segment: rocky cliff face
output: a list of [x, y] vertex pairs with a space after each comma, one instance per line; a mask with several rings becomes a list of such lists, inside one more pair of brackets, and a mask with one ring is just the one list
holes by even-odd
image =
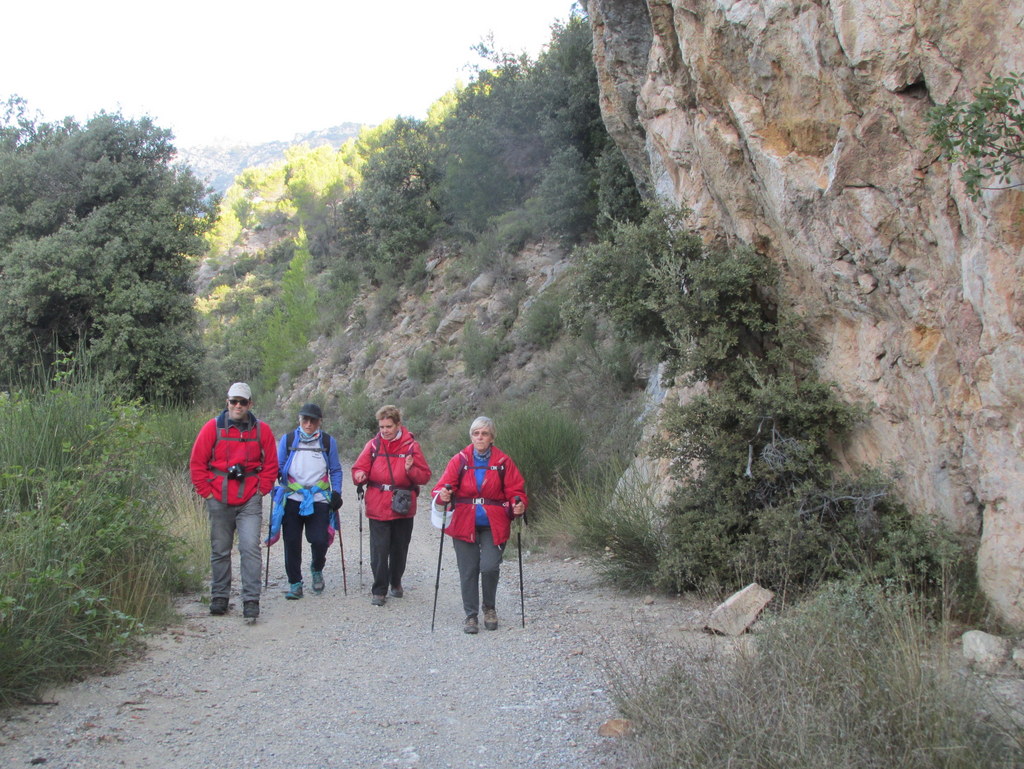
[[1024, 192], [988, 192], [976, 203], [965, 196], [958, 172], [928, 147], [925, 113], [933, 104], [968, 98], [988, 75], [1024, 70], [1024, 3], [1019, 0], [737, 0], [588, 0], [605, 120], [645, 189], [690, 209], [692, 225], [704, 233], [750, 244], [782, 264], [793, 303], [825, 343], [820, 367], [848, 399], [867, 406], [869, 417], [840, 453], [848, 464], [893, 465], [903, 471], [903, 493], [913, 508], [980, 535], [978, 571], [983, 588], [1005, 619], [1024, 626], [1024, 310], [1021, 305], [1024, 234]]

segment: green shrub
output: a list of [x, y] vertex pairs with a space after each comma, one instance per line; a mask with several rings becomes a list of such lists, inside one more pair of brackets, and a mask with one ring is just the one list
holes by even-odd
[[720, 643], [708, 654], [683, 655], [666, 670], [663, 665], [649, 664], [645, 655], [621, 661], [626, 669], [614, 672], [613, 696], [622, 711], [638, 728], [625, 762], [639, 769], [687, 767], [786, 767], [790, 769], [905, 767], [912, 769], [973, 769], [1020, 766], [1024, 756], [1016, 725], [949, 662], [956, 653], [934, 642], [941, 637], [925, 619], [921, 607], [901, 595], [889, 595], [873, 587], [831, 586], [784, 617], [768, 623], [756, 637], [755, 653], [726, 656]]
[[522, 341], [526, 344], [545, 349], [549, 349], [562, 332], [563, 326], [561, 318], [561, 298], [554, 290], [548, 290], [538, 296], [527, 310], [522, 331]]
[[467, 375], [479, 379], [483, 379], [503, 352], [504, 346], [501, 340], [492, 335], [483, 333], [479, 330], [474, 322], [468, 320], [464, 327], [462, 342], [462, 357]]
[[[91, 381], [73, 375], [57, 385], [35, 385], [11, 392], [0, 409], [0, 705], [33, 696], [41, 687], [107, 664], [127, 645], [142, 626], [168, 615], [172, 592], [197, 585], [201, 569], [208, 568], [208, 539], [205, 547], [185, 531], [206, 530], [182, 470], [198, 419], [183, 412], [156, 412], [112, 395]], [[174, 498], [189, 500], [183, 508], [171, 503], [173, 487], [187, 489]]]
[[411, 379], [423, 383], [428, 384], [434, 380], [439, 372], [437, 367], [435, 354], [430, 348], [422, 348], [412, 355], [408, 360], [408, 374]]
[[585, 449], [585, 434], [577, 419], [544, 403], [534, 402], [513, 407], [501, 413], [500, 418], [496, 417], [498, 435], [496, 443], [513, 458], [526, 480], [528, 492], [538, 501], [549, 498], [561, 482], [574, 478], [578, 474]]
[[362, 379], [353, 381], [348, 392], [334, 394], [335, 406], [331, 411], [337, 415], [333, 420], [329, 420], [326, 429], [339, 440], [339, 450], [345, 456], [350, 456], [354, 459], [364, 445], [377, 431], [376, 410], [384, 403], [375, 403], [367, 393], [368, 383]]

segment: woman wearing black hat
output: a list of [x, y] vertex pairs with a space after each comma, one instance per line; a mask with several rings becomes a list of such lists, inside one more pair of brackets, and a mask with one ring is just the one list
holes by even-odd
[[302, 559], [302, 533], [311, 546], [311, 572], [313, 593], [321, 593], [325, 586], [323, 575], [327, 551], [337, 526], [336, 515], [341, 506], [342, 471], [336, 441], [321, 430], [322, 412], [318, 404], [308, 403], [299, 410], [299, 427], [282, 436], [278, 448], [281, 487], [275, 490], [275, 507], [283, 506], [280, 528], [284, 546], [284, 559], [289, 588], [284, 597], [294, 600], [303, 598]]

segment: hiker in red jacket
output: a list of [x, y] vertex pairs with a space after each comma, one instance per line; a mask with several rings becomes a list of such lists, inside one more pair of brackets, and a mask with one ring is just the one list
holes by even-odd
[[462, 598], [465, 612], [464, 632], [474, 634], [478, 632], [478, 616], [482, 594], [485, 629], [497, 630], [496, 594], [503, 551], [510, 536], [512, 519], [524, 515], [527, 502], [524, 479], [512, 459], [493, 444], [496, 436], [495, 423], [487, 416], [475, 418], [470, 428], [471, 443], [451, 459], [433, 491], [440, 503], [455, 502], [450, 524], [443, 531], [452, 537], [459, 569]]
[[352, 467], [352, 477], [355, 484], [365, 487], [365, 514], [369, 521], [370, 541], [370, 563], [374, 578], [371, 590], [371, 604], [383, 607], [390, 586], [390, 595], [399, 599], [404, 593], [402, 583], [413, 526], [419, 487], [429, 481], [432, 472], [414, 435], [402, 426], [400, 409], [393, 405], [384, 405], [375, 413], [380, 433], [367, 443]]
[[231, 585], [231, 551], [237, 529], [242, 584], [243, 616], [251, 621], [259, 616], [261, 562], [259, 541], [262, 518], [262, 497], [271, 492], [278, 474], [278, 463], [274, 435], [269, 425], [256, 418], [251, 411], [254, 399], [247, 383], [235, 382], [228, 390], [226, 410], [202, 427], [193, 446], [190, 459], [191, 480], [197, 493], [205, 499], [210, 525], [212, 575], [210, 613], [221, 616], [227, 612]]

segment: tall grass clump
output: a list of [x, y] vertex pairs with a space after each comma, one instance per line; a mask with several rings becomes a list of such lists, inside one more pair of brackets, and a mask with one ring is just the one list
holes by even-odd
[[184, 520], [195, 517], [194, 508], [172, 510], [167, 503], [167, 464], [174, 464], [178, 486], [187, 483], [183, 470], [196, 423], [188, 418], [189, 428], [170, 426], [183, 418], [146, 422], [155, 413], [137, 401], [121, 399], [87, 377], [70, 376], [57, 383], [31, 386], [5, 394], [0, 414], [0, 706], [35, 696], [41, 686], [67, 679], [109, 663], [144, 625], [167, 616], [172, 592], [197, 583], [197, 560], [177, 532]]
[[664, 520], [656, 501], [655, 482], [642, 474], [628, 469], [620, 463], [610, 463], [603, 468], [604, 472], [575, 477], [559, 488], [554, 513], [541, 519], [538, 536], [553, 546], [566, 545], [569, 549], [585, 553], [593, 557], [597, 571], [619, 587], [640, 590], [653, 585], [664, 546]]
[[580, 473], [585, 453], [585, 433], [578, 418], [545, 403], [531, 402], [504, 411], [496, 418], [498, 435], [495, 443], [512, 457], [526, 480], [527, 490], [536, 503], [549, 498], [561, 482], [570, 481]]
[[985, 769], [1020, 767], [1024, 754], [1005, 709], [995, 705], [949, 664], [949, 651], [934, 640], [940, 637], [923, 617], [927, 614], [904, 595], [890, 596], [879, 588], [850, 585], [828, 586], [785, 617], [768, 623], [751, 654], [732, 656], [717, 653], [681, 661], [667, 670], [636, 662], [615, 679], [613, 695], [623, 713], [637, 724], [630, 765], [639, 769], [782, 767], [789, 769], [873, 769], [884, 766], [905, 769]]

